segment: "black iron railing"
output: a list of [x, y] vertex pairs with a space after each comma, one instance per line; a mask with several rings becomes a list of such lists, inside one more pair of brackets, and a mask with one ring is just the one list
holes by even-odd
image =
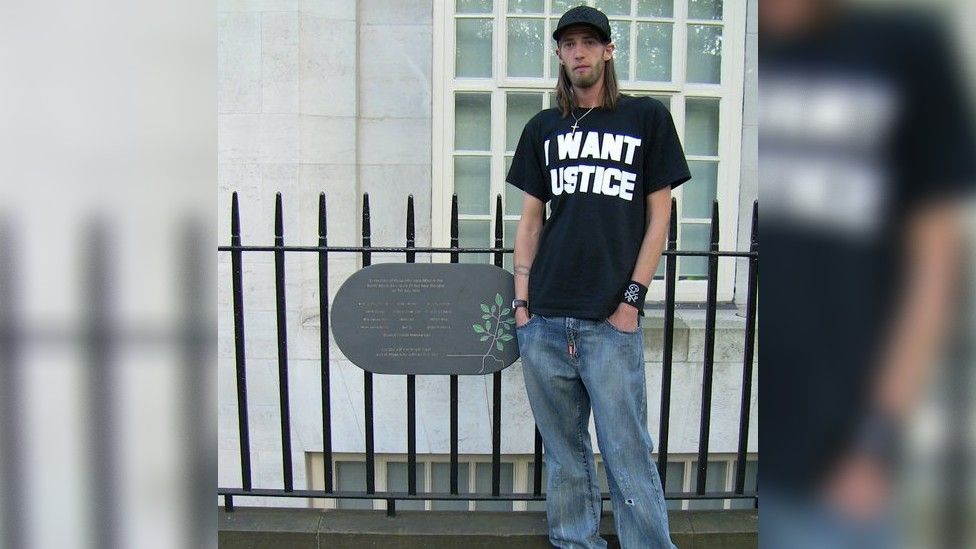
[[[324, 192], [319, 195], [318, 246], [288, 246], [284, 244], [282, 194], [276, 194], [274, 246], [242, 245], [238, 193], [232, 196], [231, 245], [218, 247], [218, 251], [231, 253], [239, 434], [242, 478], [240, 488], [218, 487], [217, 494], [223, 497], [226, 510], [233, 510], [233, 496], [244, 496], [387, 500], [387, 514], [394, 514], [396, 500], [498, 500], [513, 501], [542, 500], [542, 439], [536, 428], [534, 444], [534, 469], [532, 493], [502, 493], [500, 489], [501, 453], [501, 372], [493, 372], [492, 409], [492, 476], [490, 493], [459, 493], [458, 375], [450, 375], [450, 488], [448, 493], [422, 492], [417, 490], [416, 465], [416, 375], [406, 375], [407, 404], [406, 417], [408, 464], [407, 492], [376, 491], [375, 480], [373, 373], [364, 372], [364, 409], [366, 464], [365, 486], [362, 491], [336, 491], [333, 475], [334, 460], [331, 428], [329, 312], [329, 254], [361, 253], [363, 267], [369, 266], [373, 252], [404, 253], [406, 263], [415, 263], [416, 253], [449, 254], [451, 263], [457, 263], [462, 253], [492, 253], [495, 266], [503, 267], [504, 255], [514, 251], [503, 247], [502, 196], [496, 196], [493, 247], [459, 247], [458, 206], [456, 194], [452, 202], [450, 247], [416, 247], [413, 195], [407, 197], [406, 246], [398, 247], [371, 246], [369, 194], [363, 196], [361, 246], [329, 246], [327, 236], [327, 212]], [[665, 278], [662, 391], [658, 445], [658, 469], [664, 486], [667, 472], [676, 288], [678, 256], [705, 256], [708, 260], [705, 312], [705, 338], [696, 489], [692, 492], [666, 492], [666, 499], [758, 499], [757, 492], [744, 490], [753, 367], [758, 280], [758, 202], [753, 203], [750, 251], [719, 251], [718, 203], [713, 202], [709, 251], [677, 251], [677, 222], [676, 203], [672, 198], [669, 234], [664, 256]], [[318, 253], [322, 422], [325, 490], [295, 490], [293, 480], [288, 375], [288, 351], [285, 312], [285, 253]], [[283, 486], [275, 489], [252, 487], [252, 479], [247, 398], [242, 259], [244, 252], [270, 252], [274, 253], [277, 321], [277, 345]], [[709, 446], [717, 297], [718, 262], [720, 257], [746, 258], [749, 262], [738, 444], [733, 491], [705, 492]]]

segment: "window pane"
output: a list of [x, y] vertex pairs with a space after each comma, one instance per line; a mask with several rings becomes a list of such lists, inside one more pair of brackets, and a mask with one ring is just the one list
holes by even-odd
[[[461, 220], [459, 223], [459, 243], [460, 247], [488, 247], [491, 245], [490, 222], [486, 220]], [[485, 253], [481, 254], [463, 253], [459, 255], [459, 262], [464, 263], [490, 263], [490, 254]]]
[[492, 0], [456, 0], [456, 13], [490, 13], [492, 10]]
[[490, 147], [491, 117], [490, 102], [490, 93], [458, 93], [455, 97], [455, 137], [454, 144], [456, 150], [467, 150], [488, 151]]
[[506, 98], [507, 107], [506, 112], [506, 150], [511, 152], [515, 150], [523, 129], [528, 120], [542, 109], [543, 93], [507, 93]]
[[631, 0], [597, 0], [595, 4], [596, 8], [602, 11], [608, 16], [619, 15], [625, 15], [629, 16], [631, 12]]
[[508, 5], [510, 13], [540, 13], [544, 12], [544, 0], [509, 0]]
[[[405, 462], [389, 462], [387, 465], [387, 487], [388, 491], [401, 492], [408, 492], [408, 464]], [[397, 500], [396, 505], [397, 509], [420, 510], [424, 510], [424, 500]], [[417, 492], [423, 492], [425, 485], [425, 466], [421, 463], [416, 463], [416, 472]]]
[[[506, 220], [504, 223], [504, 246], [508, 248], [514, 247], [515, 237], [518, 221]], [[513, 254], [504, 254], [504, 268], [510, 272], [513, 272]]]
[[722, 12], [723, 0], [689, 0], [689, 10], [688, 17], [691, 19], [705, 19], [720, 20], [722, 17]]
[[718, 154], [719, 112], [720, 99], [688, 98], [686, 104], [686, 126], [685, 133], [686, 153], [692, 155], [707, 155], [714, 156]]
[[[758, 462], [754, 460], [746, 460], [744, 489], [746, 492], [755, 491], [757, 488]], [[731, 502], [731, 508], [736, 509], [750, 509], [754, 508], [754, 501], [751, 499], [733, 499]], [[734, 468], [732, 474], [734, 480]]]
[[[546, 511], [546, 501], [526, 501], [526, 507], [528, 511]], [[528, 479], [526, 492], [532, 493], [534, 489], [534, 461], [528, 464]], [[546, 476], [547, 472], [545, 463], [543, 460], [541, 468], [542, 469], [541, 490], [542, 494], [546, 494]]]
[[666, 95], [650, 95], [650, 97], [656, 99], [662, 103], [670, 113], [671, 107], [671, 98]]
[[[505, 208], [504, 213], [507, 215], [520, 215], [523, 207], [524, 192], [510, 184], [506, 183], [505, 192]], [[511, 158], [507, 158], [507, 164], [511, 164]]]
[[670, 112], [671, 108], [671, 100], [669, 96], [643, 92], [635, 92], [631, 94], [639, 97], [650, 97], [659, 101], [663, 104], [666, 109]]
[[[728, 465], [725, 461], [709, 461], [706, 468], [707, 470], [705, 492], [714, 492], [725, 491]], [[722, 509], [724, 500], [718, 499], [713, 500], [689, 500], [689, 510], [704, 509]], [[693, 489], [697, 488], [696, 484], [697, 480], [697, 461], [693, 461], [691, 472]]]
[[[475, 468], [476, 478], [476, 492], [481, 493], [491, 493], [492, 485], [492, 463], [477, 463]], [[509, 493], [513, 492], [513, 463], [509, 462], [502, 462], [500, 465], [500, 493]], [[511, 511], [513, 508], [512, 501], [476, 501], [474, 509], [482, 511]]]
[[669, 23], [637, 23], [637, 79], [647, 81], [670, 81], [672, 77], [672, 47], [673, 25]]
[[682, 187], [683, 191], [682, 218], [700, 218], [711, 219], [712, 203], [716, 198], [718, 162], [709, 161], [688, 161], [692, 177], [688, 184]]
[[[598, 483], [600, 492], [608, 492], [609, 488], [605, 465], [602, 461], [601, 461], [596, 464], [597, 470]], [[608, 511], [612, 510], [612, 501], [608, 499], [603, 501], [602, 508], [604, 511]]]
[[579, 0], [551, 0], [550, 7], [551, 5], [551, 12], [553, 15], [560, 16], [567, 11], [573, 7], [577, 5], [583, 3]]
[[[549, 64], [549, 77], [554, 79], [558, 78], [561, 67], [558, 57], [554, 54], [555, 42], [549, 39], [546, 44], [545, 51]], [[556, 20], [551, 20], [550, 29], [554, 29], [556, 25]]]
[[454, 170], [455, 192], [458, 197], [458, 208], [460, 214], [489, 214], [490, 196], [490, 157], [470, 157], [456, 156]]
[[[678, 248], [683, 251], [705, 251], [709, 250], [710, 230], [710, 224], [692, 223], [681, 223]], [[678, 272], [680, 278], [704, 279], [707, 275], [707, 257], [701, 256], [690, 257], [686, 256], [679, 256]]]
[[637, 15], [645, 17], [673, 17], [673, 0], [637, 0]]
[[688, 25], [688, 43], [687, 78], [688, 82], [701, 83], [720, 83], [722, 46], [722, 27], [715, 25]]
[[[450, 463], [444, 463], [438, 462], [431, 464], [431, 491], [437, 493], [450, 493]], [[468, 511], [468, 501], [431, 500], [431, 510], [453, 510]], [[469, 464], [458, 462], [458, 491], [461, 495], [470, 493], [469, 478]]]
[[630, 80], [630, 32], [631, 26], [628, 21], [622, 21], [610, 20], [612, 38], [616, 45], [614, 52], [614, 65], [619, 80]]
[[[356, 462], [336, 461], [336, 468], [337, 481], [336, 486], [339, 491], [347, 491], [364, 492], [366, 487], [366, 464], [363, 462]], [[372, 500], [365, 499], [361, 500], [357, 499], [337, 499], [337, 508], [342, 509], [373, 509]]]
[[507, 50], [508, 54], [507, 65], [507, 72], [508, 76], [525, 77], [543, 77], [543, 71], [544, 55], [543, 51], [545, 42], [544, 31], [544, 21], [540, 19], [516, 18], [508, 18], [508, 25]]
[[485, 18], [475, 19], [456, 19], [456, 77], [492, 77], [492, 20]]
[[[667, 477], [666, 478], [665, 493], [668, 494], [684, 491], [683, 483], [685, 467], [685, 462], [671, 462], [669, 461], [666, 466]], [[682, 505], [682, 500], [666, 500], [668, 510], [680, 510]]]

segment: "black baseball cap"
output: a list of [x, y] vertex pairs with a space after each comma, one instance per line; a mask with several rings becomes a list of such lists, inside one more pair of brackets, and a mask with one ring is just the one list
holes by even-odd
[[607, 16], [602, 12], [595, 8], [584, 5], [581, 5], [576, 7], [572, 8], [562, 15], [555, 30], [552, 35], [554, 39], [558, 42], [560, 34], [569, 26], [581, 24], [587, 25], [595, 29], [605, 42], [610, 42], [611, 38], [611, 31], [609, 22]]

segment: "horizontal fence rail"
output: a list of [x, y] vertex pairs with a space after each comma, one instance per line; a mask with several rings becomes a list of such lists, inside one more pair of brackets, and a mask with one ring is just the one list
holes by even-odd
[[[416, 375], [406, 375], [406, 428], [408, 459], [407, 491], [376, 491], [375, 478], [374, 402], [372, 373], [363, 371], [366, 466], [365, 484], [362, 491], [336, 490], [333, 469], [335, 458], [333, 450], [329, 318], [329, 254], [360, 254], [363, 268], [370, 265], [373, 253], [403, 253], [406, 263], [415, 263], [417, 253], [450, 254], [450, 263], [459, 263], [460, 254], [491, 253], [494, 266], [502, 267], [505, 255], [514, 251], [504, 246], [502, 195], [496, 195], [493, 247], [459, 247], [458, 196], [452, 199], [449, 247], [417, 247], [416, 242], [413, 195], [407, 198], [405, 246], [373, 246], [371, 240], [371, 213], [368, 193], [363, 195], [361, 246], [333, 246], [328, 244], [326, 194], [318, 195], [318, 246], [291, 246], [284, 244], [282, 195], [276, 194], [273, 245], [242, 245], [239, 200], [237, 192], [232, 193], [230, 245], [218, 245], [218, 252], [230, 254], [241, 475], [241, 487], [218, 487], [217, 492], [227, 510], [232, 510], [235, 496], [328, 499], [366, 499], [387, 501], [387, 514], [394, 514], [396, 500], [523, 501], [544, 501], [542, 470], [544, 446], [537, 427], [534, 434], [532, 493], [510, 493], [501, 491], [501, 414], [502, 372], [492, 372], [491, 492], [460, 493], [459, 480], [458, 375], [450, 375], [450, 486], [448, 492], [418, 492], [416, 473]], [[662, 485], [666, 480], [669, 451], [669, 432], [678, 256], [707, 258], [703, 375], [695, 489], [690, 492], [667, 492], [665, 498], [675, 500], [758, 499], [758, 492], [745, 490], [745, 475], [750, 416], [758, 284], [758, 202], [753, 203], [749, 251], [719, 251], [719, 211], [717, 201], [713, 201], [709, 250], [677, 250], [677, 202], [672, 198], [668, 241], [662, 255], [665, 265], [665, 285], [661, 399], [657, 462]], [[319, 312], [321, 321], [320, 350], [321, 419], [324, 461], [324, 490], [295, 489], [292, 465], [285, 285], [285, 254], [295, 252], [318, 253]], [[245, 344], [245, 317], [243, 303], [243, 252], [270, 252], [274, 255], [280, 426], [283, 483], [281, 488], [253, 488]], [[734, 486], [732, 491], [706, 491], [715, 341], [719, 257], [748, 258], [746, 318]]]

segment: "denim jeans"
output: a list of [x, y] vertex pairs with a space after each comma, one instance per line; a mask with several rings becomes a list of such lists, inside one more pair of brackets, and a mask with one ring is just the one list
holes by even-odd
[[642, 329], [630, 333], [619, 330], [607, 321], [533, 315], [525, 325], [517, 329], [524, 379], [530, 405], [545, 447], [547, 506], [550, 543], [559, 548], [606, 548], [606, 542], [598, 535], [602, 504], [588, 428], [590, 412], [592, 408], [598, 441], [606, 467], [617, 535], [623, 549], [673, 548], [661, 483], [652, 455], [653, 444], [646, 427], [646, 397]]

